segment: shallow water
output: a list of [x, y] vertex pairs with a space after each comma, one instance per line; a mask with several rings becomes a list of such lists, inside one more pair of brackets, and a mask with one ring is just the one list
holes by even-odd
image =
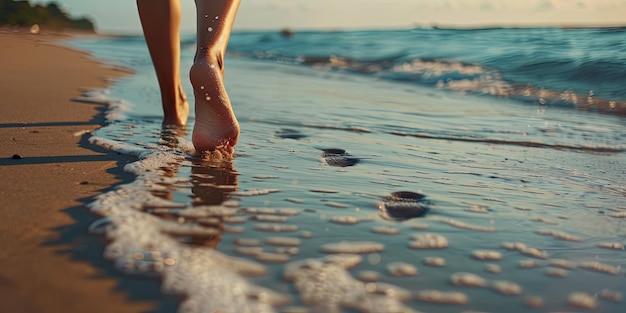
[[[613, 302], [604, 290], [626, 293], [625, 263], [626, 223], [625, 135], [623, 118], [557, 107], [534, 106], [505, 99], [462, 94], [371, 77], [233, 57], [227, 60], [226, 83], [243, 131], [232, 162], [211, 162], [193, 157], [188, 134], [163, 132], [160, 125], [159, 98], [147, 55], [131, 51], [106, 52], [107, 43], [77, 42], [99, 56], [135, 61], [123, 63], [138, 70], [138, 75], [118, 81], [104, 98], [96, 92], [82, 100], [110, 102], [130, 111], [110, 115], [113, 122], [94, 134], [93, 143], [136, 156], [141, 160], [125, 169], [138, 175], [137, 180], [93, 201], [92, 212], [107, 217], [91, 227], [110, 241], [104, 255], [125, 273], [162, 276], [164, 293], [188, 296], [180, 305], [180, 312], [208, 312], [222, 304], [227, 312], [288, 312], [293, 305], [314, 312], [393, 312], [413, 310], [427, 312], [485, 311], [534, 312], [529, 304], [541, 304], [540, 311], [580, 311], [578, 298], [569, 299], [572, 293], [583, 292], [595, 297], [593, 312], [622, 312], [624, 301]], [[389, 194], [400, 191], [416, 192], [427, 196], [419, 203], [429, 208], [427, 216], [404, 220], [389, 219], [379, 208]], [[337, 162], [322, 158], [323, 149], [343, 149], [354, 162]], [[297, 264], [293, 261], [325, 258], [337, 249], [360, 254], [360, 258], [346, 256]], [[431, 303], [428, 290], [457, 293], [438, 299], [458, 304]], [[484, 279], [475, 286], [465, 286], [475, 280], [454, 273], [470, 272]], [[354, 279], [377, 277], [378, 285], [366, 284]], [[438, 238], [430, 249], [417, 249], [430, 239]], [[327, 246], [347, 240], [349, 245]]]

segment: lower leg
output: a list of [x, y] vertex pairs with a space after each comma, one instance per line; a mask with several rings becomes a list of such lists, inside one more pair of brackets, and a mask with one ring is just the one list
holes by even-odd
[[164, 117], [164, 125], [182, 125], [186, 124], [189, 108], [182, 86], [180, 78], [180, 26], [181, 12], [179, 0], [137, 0], [137, 4], [145, 39], [153, 62], [160, 88]]
[[196, 119], [192, 136], [192, 141], [198, 152], [219, 150], [231, 154], [238, 139], [239, 133], [239, 125], [233, 112], [229, 98], [223, 83], [224, 63], [223, 59], [240, 0], [196, 0], [197, 16], [197, 49], [193, 65], [190, 71], [190, 79], [193, 87], [195, 99], [195, 111]]

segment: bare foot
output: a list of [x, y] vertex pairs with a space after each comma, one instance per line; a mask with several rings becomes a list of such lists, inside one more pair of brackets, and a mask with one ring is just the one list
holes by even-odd
[[223, 84], [222, 67], [218, 62], [213, 63], [203, 59], [195, 61], [190, 70], [190, 79], [193, 87], [195, 98], [195, 123], [192, 135], [192, 141], [198, 153], [217, 151], [231, 155], [237, 142], [239, 134], [239, 124], [232, 110], [230, 101]]
[[164, 111], [164, 115], [163, 126], [182, 126], [186, 125], [189, 113], [189, 105], [185, 94], [181, 85], [178, 85], [177, 89], [176, 102], [175, 106], [163, 105]]

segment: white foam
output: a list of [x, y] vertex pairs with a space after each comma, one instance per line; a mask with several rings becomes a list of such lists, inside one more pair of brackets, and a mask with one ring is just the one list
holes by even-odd
[[550, 263], [551, 266], [564, 269], [573, 269], [577, 267], [578, 266], [574, 263], [567, 260], [559, 259], [552, 259]]
[[[264, 313], [275, 312], [275, 307], [289, 303], [289, 298], [252, 284], [245, 276], [265, 275], [267, 271], [264, 266], [255, 262], [228, 256], [218, 251], [202, 247], [195, 247], [182, 244], [172, 236], [200, 237], [218, 235], [217, 229], [192, 223], [183, 223], [188, 219], [209, 219], [233, 215], [235, 209], [227, 206], [206, 206], [190, 207], [154, 196], [150, 191], [165, 191], [161, 183], [173, 184], [185, 181], [175, 178], [167, 178], [162, 169], [173, 163], [180, 163], [183, 157], [175, 152], [154, 150], [150, 151], [98, 137], [92, 137], [90, 142], [118, 152], [136, 156], [139, 160], [126, 166], [125, 170], [137, 175], [136, 180], [98, 197], [89, 206], [93, 213], [107, 217], [91, 224], [90, 231], [103, 234], [109, 241], [104, 252], [104, 258], [113, 261], [116, 267], [123, 272], [151, 276], [161, 276], [163, 293], [178, 295], [183, 299], [179, 307], [179, 312], [255, 312]], [[145, 212], [154, 208], [178, 217], [177, 221], [165, 220]], [[246, 253], [264, 254], [259, 247], [237, 247], [257, 250]]]
[[544, 306], [544, 301], [542, 297], [536, 296], [527, 296], [524, 300], [524, 304], [529, 307], [534, 308], [539, 308]]
[[596, 298], [584, 292], [572, 292], [568, 297], [568, 301], [567, 299], [568, 304], [574, 307], [588, 309], [595, 309], [597, 305], [596, 300]]
[[451, 276], [450, 281], [453, 285], [457, 286], [478, 287], [483, 287], [487, 286], [487, 281], [481, 277], [475, 274], [470, 273], [458, 272], [460, 273], [455, 273]]
[[466, 294], [459, 292], [447, 292], [435, 290], [422, 290], [417, 293], [417, 300], [419, 301], [433, 303], [444, 304], [463, 305], [468, 303], [469, 298]]
[[328, 243], [321, 246], [321, 251], [327, 253], [357, 254], [361, 254], [370, 253], [380, 252], [384, 251], [384, 245], [379, 243], [374, 242], [362, 241], [342, 241], [334, 243]]
[[359, 219], [355, 217], [351, 216], [334, 216], [329, 219], [330, 222], [339, 224], [352, 225], [359, 223]]
[[297, 225], [285, 224], [255, 224], [254, 229], [258, 231], [273, 232], [294, 232], [298, 230], [298, 226]]
[[424, 264], [428, 266], [437, 267], [444, 267], [446, 264], [446, 262], [444, 258], [438, 257], [425, 257], [424, 260]]
[[502, 294], [507, 295], [518, 295], [522, 293], [522, 287], [517, 284], [513, 282], [509, 281], [497, 280], [499, 281], [493, 281], [491, 287], [496, 291]]
[[357, 278], [358, 279], [361, 281], [366, 282], [375, 282], [379, 280], [380, 279], [380, 275], [378, 272], [370, 270], [366, 270], [368, 271], [362, 271], [358, 273]]
[[610, 289], [605, 289], [601, 291], [599, 295], [601, 299], [608, 301], [615, 302], [621, 302], [623, 295], [622, 297], [622, 292], [609, 290]]
[[486, 264], [485, 267], [485, 271], [494, 274], [500, 274], [502, 271], [500, 266], [496, 264]]
[[502, 247], [508, 250], [514, 250], [521, 251], [527, 248], [527, 247], [525, 244], [517, 242], [504, 242], [502, 245]]
[[269, 237], [265, 239], [265, 244], [270, 245], [276, 246], [291, 247], [296, 247], [300, 246], [301, 242], [300, 239], [291, 237]]
[[545, 273], [546, 273], [546, 275], [553, 277], [563, 278], [567, 277], [569, 273], [567, 270], [560, 268], [548, 268]]
[[522, 260], [518, 261], [518, 267], [524, 269], [535, 268], [543, 266], [543, 264], [535, 260], [529, 259], [527, 260]]
[[587, 262], [584, 262], [579, 265], [579, 267], [585, 269], [593, 271], [605, 273], [614, 275], [618, 275], [621, 271], [621, 268], [595, 261], [591, 261]]
[[316, 308], [320, 312], [340, 312], [342, 308], [351, 308], [366, 313], [416, 312], [400, 303], [411, 297], [409, 292], [401, 288], [386, 284], [374, 283], [364, 283], [353, 278], [346, 270], [359, 264], [361, 260], [360, 256], [354, 255], [337, 254], [330, 257], [319, 259], [310, 259], [292, 262], [287, 265], [283, 275], [286, 280], [293, 282], [303, 303]]
[[299, 210], [291, 208], [244, 208], [240, 210], [242, 211], [240, 212], [248, 214], [267, 215], [271, 215], [290, 216], [294, 216], [299, 214]]
[[422, 233], [416, 234], [411, 236], [413, 240], [409, 243], [409, 247], [415, 249], [440, 249], [447, 248], [449, 244], [447, 238], [442, 235], [435, 234], [431, 233]]
[[536, 248], [528, 247], [529, 248], [522, 249], [520, 252], [525, 255], [541, 259], [546, 259], [549, 257], [547, 253], [547, 252], [540, 250]]
[[472, 257], [478, 260], [486, 261], [484, 260], [492, 261], [502, 260], [502, 255], [501, 253], [497, 251], [487, 250], [476, 250], [472, 252]]
[[419, 273], [416, 267], [410, 264], [403, 262], [394, 262], [387, 265], [387, 269], [388, 273], [392, 276], [402, 277], [411, 276], [415, 276]]
[[377, 234], [390, 235], [394, 235], [399, 233], [401, 231], [397, 228], [389, 226], [387, 226], [381, 225], [383, 226], [376, 226], [372, 227], [372, 232]]
[[622, 243], [614, 242], [601, 242], [597, 244], [598, 247], [607, 249], [618, 250], [624, 250], [625, 248], [625, 247]]
[[583, 240], [580, 237], [566, 233], [562, 231], [550, 230], [537, 230], [536, 233], [542, 235], [551, 236], [555, 238], [568, 241], [580, 242]]
[[469, 224], [464, 222], [452, 219], [444, 219], [446, 220], [442, 220], [442, 222], [454, 227], [461, 229], [483, 232], [495, 232], [496, 228], [492, 227], [476, 225]]

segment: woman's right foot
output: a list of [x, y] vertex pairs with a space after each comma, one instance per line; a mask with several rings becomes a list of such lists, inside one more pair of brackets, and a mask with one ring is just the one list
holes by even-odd
[[222, 71], [221, 64], [214, 64], [205, 60], [197, 60], [192, 66], [190, 72], [190, 79], [193, 87], [195, 99], [195, 123], [192, 135], [192, 141], [197, 153], [210, 153], [216, 151], [231, 157], [238, 139], [240, 130], [238, 122], [232, 109], [230, 101], [223, 84]]

